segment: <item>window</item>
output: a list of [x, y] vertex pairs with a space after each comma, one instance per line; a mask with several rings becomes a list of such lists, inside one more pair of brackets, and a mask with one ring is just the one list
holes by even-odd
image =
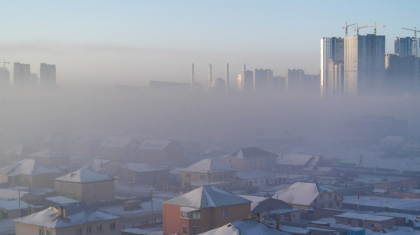
[[77, 228], [77, 233], [75, 234], [79, 235], [82, 235], [82, 228]]
[[227, 210], [223, 210], [222, 213], [222, 218], [227, 218]]
[[186, 176], [186, 178], [191, 178], [191, 174], [189, 173], [187, 173]]
[[46, 233], [46, 235], [51, 235], [51, 231], [47, 230]]
[[183, 225], [183, 235], [186, 235], [187, 233], [187, 229], [185, 225]]
[[86, 233], [88, 234], [92, 233], [92, 226], [87, 226], [86, 229]]
[[96, 229], [98, 233], [101, 233], [102, 231], [102, 224], [100, 224], [96, 226]]
[[113, 222], [111, 223], [110, 224], [110, 230], [115, 230], [116, 228], [116, 224], [117, 223]]
[[39, 228], [39, 235], [44, 235], [44, 229], [43, 228]]
[[192, 226], [191, 229], [191, 235], [197, 235], [197, 226]]

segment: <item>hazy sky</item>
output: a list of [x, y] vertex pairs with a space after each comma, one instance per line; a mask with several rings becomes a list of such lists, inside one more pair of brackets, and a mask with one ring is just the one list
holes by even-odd
[[[58, 85], [79, 85], [83, 83], [100, 86], [117, 83], [133, 85], [147, 85], [149, 80], [161, 80], [189, 82], [191, 61], [195, 63], [197, 77], [199, 81], [205, 81], [207, 61], [212, 61], [214, 76], [224, 77], [225, 63], [229, 61], [232, 75], [236, 77], [245, 61], [249, 69], [260, 68], [272, 68], [275, 74], [284, 76], [288, 68], [302, 68], [308, 73], [314, 74], [319, 72], [319, 42], [321, 37], [336, 36], [345, 36], [342, 27], [346, 22], [372, 25], [376, 22], [387, 27], [378, 29], [378, 35], [386, 35], [387, 53], [393, 53], [393, 39], [397, 36], [413, 36], [412, 32], [400, 29], [403, 27], [413, 28], [418, 21], [420, 2], [416, 0], [394, 1], [379, 0], [375, 1], [321, 1], [299, 0], [248, 1], [242, 0], [183, 1], [179, 0], [139, 1], [14, 1], [1, 1], [0, 10], [0, 60], [15, 62], [30, 63], [32, 72], [39, 73], [39, 63], [44, 62], [57, 65]], [[361, 29], [361, 34], [373, 33], [373, 28]], [[356, 34], [351, 28], [350, 35]]]

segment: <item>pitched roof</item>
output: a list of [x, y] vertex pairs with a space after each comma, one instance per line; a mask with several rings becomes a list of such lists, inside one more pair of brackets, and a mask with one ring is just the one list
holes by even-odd
[[15, 200], [0, 201], [0, 208], [1, 208], [8, 211], [13, 210], [18, 210], [20, 205], [21, 210], [22, 209], [29, 207], [27, 203], [23, 201], [19, 201], [18, 199], [13, 199]]
[[108, 174], [104, 174], [98, 173], [88, 168], [83, 168], [81, 169], [73, 172], [63, 176], [55, 179], [55, 180], [59, 181], [74, 182], [81, 183], [96, 182], [103, 181], [114, 180], [114, 178]]
[[234, 171], [236, 170], [219, 162], [211, 159], [204, 159], [182, 170], [184, 172], [189, 172], [208, 173], [212, 173], [227, 172]]
[[[242, 197], [246, 199], [251, 201], [251, 210], [253, 214], [262, 212], [283, 209], [291, 209], [292, 207], [280, 200], [265, 197], [257, 196], [243, 195], [239, 195]], [[265, 204], [270, 204], [270, 205], [269, 209], [266, 205], [264, 206], [258, 206]]]
[[184, 207], [189, 207], [199, 209], [203, 208], [227, 206], [248, 203], [252, 202], [251, 201], [225, 191], [218, 188], [210, 185], [206, 185], [198, 188], [189, 192], [167, 201], [163, 202], [165, 204], [176, 205]]
[[355, 219], [364, 220], [381, 222], [393, 219], [393, 217], [383, 216], [368, 214], [355, 213], [349, 212], [348, 212], [341, 214], [333, 216], [336, 217], [346, 218]]
[[256, 147], [248, 147], [246, 148], [242, 148], [232, 153], [222, 156], [220, 157], [228, 157], [241, 159], [245, 159], [263, 157], [272, 157], [274, 158], [278, 156], [278, 155], [275, 154]]
[[22, 145], [7, 151], [2, 154], [10, 155], [25, 156], [34, 153], [40, 150], [38, 150], [29, 146], [20, 144]]
[[277, 164], [288, 165], [304, 165], [308, 163], [313, 157], [315, 157], [314, 155], [298, 154], [284, 154], [282, 157], [281, 155], [277, 158], [276, 162]]
[[34, 157], [51, 158], [56, 158], [65, 157], [67, 156], [61, 153], [55, 152], [49, 149], [45, 149], [28, 155], [28, 157]]
[[35, 175], [46, 174], [57, 173], [61, 173], [61, 170], [59, 169], [55, 166], [46, 165], [40, 162], [33, 159], [25, 159], [21, 161], [10, 165], [0, 169], [0, 174], [6, 174], [10, 176], [19, 175], [21, 174], [26, 175]]
[[145, 164], [127, 163], [122, 166], [123, 169], [126, 169], [137, 172], [146, 172], [159, 171], [168, 170], [167, 168], [155, 165]]
[[286, 235], [288, 234], [275, 229], [261, 223], [254, 219], [248, 219], [246, 220], [238, 220], [215, 229], [202, 233], [200, 235], [257, 235], [255, 234], [262, 235]]
[[320, 186], [314, 183], [297, 182], [277, 191], [272, 197], [272, 198], [281, 200], [289, 204], [292, 204], [309, 206], [315, 199], [320, 193], [332, 192], [334, 191], [323, 186]]
[[84, 202], [78, 202], [76, 203], [72, 203], [61, 205], [66, 212], [66, 217], [61, 216], [58, 211], [58, 206], [52, 206], [44, 210], [15, 220], [15, 222], [30, 224], [52, 228], [58, 228], [97, 222], [118, 219], [121, 217], [114, 215], [101, 211], [95, 209]]
[[138, 142], [135, 138], [127, 137], [108, 137], [108, 138], [104, 140], [101, 144], [102, 147], [115, 147], [122, 148], [126, 147], [131, 144], [129, 143], [135, 142], [133, 143], [138, 144]]
[[66, 132], [54, 132], [52, 133], [51, 133], [41, 141], [44, 142], [71, 142], [75, 140], [76, 138], [76, 136], [70, 133]]
[[166, 140], [144, 140], [139, 147], [140, 149], [157, 150], [162, 150], [166, 148], [172, 141]]

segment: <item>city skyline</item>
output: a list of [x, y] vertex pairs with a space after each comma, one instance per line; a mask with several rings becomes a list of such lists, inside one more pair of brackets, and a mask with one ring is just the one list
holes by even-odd
[[[319, 70], [319, 39], [323, 37], [344, 37], [345, 31], [341, 28], [346, 22], [372, 25], [376, 22], [387, 27], [378, 29], [378, 35], [386, 35], [386, 53], [393, 53], [393, 41], [395, 37], [408, 37], [413, 35], [401, 27], [415, 28], [415, 6], [420, 4], [411, 2], [369, 1], [361, 7], [359, 2], [345, 3], [335, 6], [333, 1], [324, 1], [321, 8], [319, 3], [298, 1], [265, 1], [261, 2], [243, 1], [232, 1], [227, 3], [218, 1], [200, 3], [189, 1], [174, 2], [166, 1], [157, 3], [145, 1], [125, 4], [106, 2], [99, 7], [93, 2], [62, 2], [58, 4], [18, 2], [4, 2], [0, 15], [5, 33], [0, 40], [0, 60], [36, 65], [31, 70], [39, 71], [38, 65], [43, 62], [56, 64], [59, 69], [57, 76], [58, 84], [65, 85], [75, 85], [83, 83], [91, 85], [111, 85], [118, 83], [133, 85], [146, 85], [149, 80], [163, 80], [185, 82], [190, 80], [189, 67], [190, 63], [195, 63], [196, 81], [204, 84], [207, 79], [206, 68], [208, 61], [212, 62], [214, 77], [225, 77], [225, 64], [229, 61], [231, 74], [240, 74], [244, 62], [251, 68], [271, 68], [276, 76], [284, 76], [289, 68], [303, 69], [310, 74], [317, 74]], [[361, 29], [360, 35], [373, 33], [373, 28]], [[254, 12], [267, 11], [264, 15], [253, 17]], [[399, 15], [398, 19], [389, 19], [390, 13]], [[323, 15], [318, 14], [322, 9], [331, 13]], [[349, 35], [355, 35], [353, 28], [349, 28]], [[118, 71], [126, 71], [122, 76]]]

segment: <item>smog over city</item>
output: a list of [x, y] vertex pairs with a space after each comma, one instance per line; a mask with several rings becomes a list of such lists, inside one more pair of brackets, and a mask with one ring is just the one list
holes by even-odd
[[185, 235], [280, 234], [420, 234], [420, 45], [417, 15], [420, 1], [306, 1], [302, 0], [224, 1], [46, 1], [1, 1], [0, 12], [0, 165], [0, 235], [111, 234], [181, 234]]

